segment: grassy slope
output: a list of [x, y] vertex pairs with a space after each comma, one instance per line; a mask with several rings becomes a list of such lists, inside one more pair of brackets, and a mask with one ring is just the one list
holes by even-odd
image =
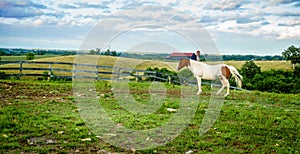
[[[160, 68], [164, 67], [169, 68], [176, 69], [178, 62], [164, 62], [156, 60], [141, 60], [129, 58], [122, 58], [107, 56], [101, 56], [101, 58], [99, 58], [98, 63], [100, 65], [110, 66], [114, 66], [115, 62], [120, 61], [122, 61], [126, 63], [130, 63], [131, 62], [135, 64], [141, 64], [137, 66], [137, 69], [145, 69], [149, 67], [156, 67]], [[290, 70], [292, 69], [291, 65], [289, 61], [255, 61], [256, 64], [261, 67], [262, 71], [264, 71], [273, 69], [278, 70], [276, 69]], [[62, 57], [58, 57], [50, 58], [40, 59], [37, 61], [49, 61], [70, 62], [74, 62], [75, 56], [64, 56]], [[230, 65], [231, 65], [237, 68], [241, 68], [245, 61], [224, 61], [223, 63]], [[210, 64], [214, 64], [219, 62], [207, 62]], [[92, 57], [94, 56], [89, 56]]]
[[[209, 96], [209, 91], [207, 87], [204, 87], [204, 93], [200, 96], [199, 103], [196, 114], [193, 120], [183, 132], [177, 137], [166, 145], [149, 150], [137, 151], [137, 153], [183, 153], [191, 150], [195, 153], [271, 153], [297, 153], [300, 149], [299, 135], [300, 121], [299, 117], [300, 111], [300, 95], [286, 94], [278, 94], [258, 92], [232, 91], [231, 95], [225, 99], [223, 107], [217, 120], [213, 127], [207, 133], [202, 136], [198, 134], [199, 127], [208, 104]], [[26, 81], [0, 81], [0, 153], [16, 153], [23, 152], [46, 153], [52, 152], [57, 153], [79, 152], [86, 153], [90, 152], [92, 153], [101, 152], [99, 153], [120, 152], [131, 153], [132, 151], [119, 148], [108, 144], [104, 142], [94, 134], [90, 132], [80, 117], [72, 95], [72, 82], [42, 82]], [[114, 121], [120, 125], [133, 129], [146, 129], [156, 127], [173, 115], [165, 109], [168, 108], [178, 108], [179, 104], [178, 98], [180, 97], [180, 87], [166, 85], [168, 92], [168, 97], [164, 102], [161, 108], [149, 116], [142, 116], [128, 113], [121, 107], [115, 99], [111, 89], [110, 83], [104, 82], [97, 82], [96, 87], [100, 104], [106, 109]], [[145, 103], [149, 97], [148, 93], [149, 83], [136, 83], [132, 82], [130, 86], [131, 93], [136, 100], [141, 103]], [[89, 137], [92, 141], [81, 141]], [[194, 86], [192, 89], [196, 90]]]
[[[122, 66], [126, 66], [125, 64], [132, 63], [136, 65], [137, 65], [136, 69], [144, 69], [150, 67], [156, 67], [161, 68], [163, 67], [175, 69], [178, 63], [176, 62], [164, 62], [156, 60], [141, 60], [129, 58], [120, 58], [108, 56], [101, 56], [98, 60], [97, 64], [101, 65], [110, 66], [114, 66], [116, 62], [120, 62], [121, 61], [124, 63], [126, 63]], [[278, 69], [289, 70], [293, 70], [289, 61], [255, 61], [256, 64], [261, 67], [262, 71], [273, 69], [277, 70]], [[57, 57], [41, 57], [33, 61], [60, 62], [70, 62], [70, 63], [74, 62], [75, 58], [75, 56], [61, 56]], [[245, 61], [224, 61], [225, 64], [231, 65], [237, 68], [241, 68]], [[96, 56], [86, 56], [87, 58], [85, 59], [88, 59]], [[210, 64], [214, 64], [219, 62], [207, 62]]]
[[[263, 71], [272, 70], [270, 69], [279, 70], [292, 70], [292, 64], [291, 66], [290, 61], [254, 61], [256, 65], [257, 65], [262, 68], [260, 69]], [[224, 61], [225, 64], [232, 65], [236, 67], [237, 68], [241, 68], [242, 66], [245, 62], [246, 61]]]
[[[26, 60], [26, 56], [25, 55], [23, 56], [1, 56], [1, 60], [4, 61], [20, 61], [24, 60], [22, 61]], [[35, 55], [35, 59], [37, 59], [50, 58], [57, 57], [57, 55]]]

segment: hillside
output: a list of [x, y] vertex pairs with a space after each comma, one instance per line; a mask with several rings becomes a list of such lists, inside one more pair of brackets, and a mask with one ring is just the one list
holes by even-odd
[[[176, 112], [169, 112], [168, 108], [176, 109], [180, 113], [187, 107], [197, 105], [195, 114], [185, 129], [169, 142], [160, 146], [143, 150], [133, 149], [123, 149], [118, 146], [113, 146], [104, 139], [109, 135], [118, 139], [126, 139], [123, 145], [136, 141], [140, 143], [149, 143], [157, 134], [152, 134], [147, 137], [140, 136], [124, 137], [131, 134], [116, 134], [113, 130], [106, 133], [93, 131], [82, 117], [83, 113], [98, 114], [97, 110], [89, 110], [88, 106], [77, 106], [78, 97], [89, 99], [84, 94], [74, 93], [71, 82], [44, 82], [23, 80], [17, 81], [10, 81], [0, 80], [0, 131], [1, 135], [0, 146], [0, 153], [124, 153], [185, 153], [191, 150], [196, 153], [299, 153], [299, 110], [299, 94], [279, 94], [262, 92], [232, 91], [231, 95], [225, 98], [224, 103], [217, 119], [211, 128], [204, 134], [199, 134], [203, 119], [210, 102], [211, 91], [208, 86], [204, 87], [204, 92], [199, 98], [197, 103], [191, 102], [186, 103], [181, 100], [181, 86], [165, 85], [167, 96], [156, 111], [150, 114], [133, 114], [118, 101], [110, 83], [103, 81], [96, 82], [95, 89], [99, 100], [97, 104], [104, 108], [107, 114], [95, 117], [109, 116], [117, 128], [124, 127], [131, 130], [149, 130], [162, 127], [175, 116]], [[133, 82], [129, 84], [130, 94], [138, 103], [152, 105], [147, 102], [152, 99], [149, 90], [151, 83], [143, 82]], [[105, 125], [107, 121], [100, 121], [98, 128], [108, 128], [99, 126]], [[165, 139], [166, 135], [159, 131], [160, 139]], [[127, 93], [120, 93], [128, 103], [130, 99], [126, 99]], [[196, 87], [190, 87], [191, 91], [196, 92]]]
[[[165, 68], [175, 71], [178, 64], [178, 62], [166, 62], [158, 60], [146, 60], [120, 57], [106, 56], [84, 55], [79, 56], [81, 62], [77, 59], [76, 63], [84, 63], [97, 64], [92, 62], [92, 58], [96, 60], [98, 65], [106, 66], [110, 66], [126, 68], [133, 68], [143, 70], [150, 67]], [[291, 65], [289, 61], [254, 61], [260, 67], [262, 71], [272, 70], [292, 70]], [[50, 57], [38, 59], [32, 61], [51, 62], [65, 62], [74, 63], [75, 55], [65, 56]], [[226, 61], [222, 62], [205, 62], [211, 64], [223, 63], [237, 67], [239, 70], [246, 61]], [[49, 68], [50, 66], [46, 64], [24, 64], [23, 67], [40, 68]], [[50, 67], [55, 68], [72, 69], [72, 65], [53, 65]], [[19, 64], [7, 64], [5, 65], [0, 65], [0, 67], [19, 67]], [[18, 72], [18, 70], [5, 70], [6, 73], [14, 73]], [[70, 75], [70, 73], [57, 72], [59, 73], [56, 75]], [[41, 71], [30, 71], [30, 73], [44, 73]]]
[[[137, 69], [145, 69], [149, 67], [154, 67], [163, 68], [161, 67], [173, 68], [175, 69], [178, 63], [176, 62], [164, 62], [157, 60], [145, 60], [130, 58], [106, 56], [101, 56], [98, 61], [99, 66], [100, 65], [109, 66], [113, 66], [117, 60], [123, 61], [127, 63], [131, 62], [136, 64], [141, 63], [143, 63], [138, 65]], [[283, 70], [293, 70], [289, 61], [254, 61], [261, 69], [263, 71], [272, 70], [270, 69], [278, 70], [282, 69]], [[58, 57], [53, 57], [34, 60], [35, 61], [57, 62], [74, 62], [75, 56], [60, 56]], [[228, 64], [240, 69], [242, 66], [246, 61], [223, 61], [222, 63]], [[209, 64], [214, 64], [219, 63], [221, 62], [206, 62]], [[90, 55], [88, 55], [87, 58], [91, 57], [95, 57], [96, 56]]]

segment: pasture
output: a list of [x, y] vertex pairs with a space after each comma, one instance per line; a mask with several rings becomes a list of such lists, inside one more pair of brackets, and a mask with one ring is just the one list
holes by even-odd
[[[232, 90], [229, 96], [225, 98], [221, 111], [214, 125], [203, 136], [198, 133], [199, 128], [210, 101], [211, 91], [209, 86], [203, 86], [203, 93], [198, 97], [198, 104], [195, 115], [192, 120], [184, 130], [168, 144], [151, 149], [142, 150], [130, 149], [123, 149], [105, 142], [101, 135], [93, 133], [89, 128], [80, 115], [81, 109], [76, 104], [72, 81], [38, 81], [34, 78], [30, 80], [22, 77], [21, 80], [0, 80], [0, 153], [117, 153], [184, 153], [190, 151], [194, 153], [299, 153], [300, 123], [300, 94], [281, 94], [252, 91], [244, 91]], [[169, 108], [176, 109], [180, 108], [181, 86], [163, 83], [167, 91], [166, 96], [158, 110], [148, 115], [142, 115], [130, 113], [120, 105], [113, 91], [111, 82], [105, 81], [95, 81], [95, 90], [99, 103], [107, 112], [111, 118], [117, 125], [136, 130], [145, 130], [161, 126], [175, 114], [167, 109]], [[129, 83], [130, 95], [141, 104], [145, 104], [150, 99], [149, 88], [152, 82], [137, 82], [133, 81]], [[144, 69], [152, 67], [175, 69], [178, 62], [167, 62], [122, 58], [122, 62], [142, 63], [135, 68]], [[255, 62], [264, 70], [277, 69], [291, 69], [290, 63], [286, 61], [259, 61]], [[75, 56], [61, 56], [33, 60], [47, 62], [74, 62]], [[118, 59], [110, 56], [102, 56], [98, 61], [97, 65], [113, 66]], [[235, 66], [238, 70], [245, 62], [241, 61], [226, 61], [223, 63]], [[14, 67], [19, 64], [7, 64], [0, 67]], [[197, 87], [189, 86], [192, 91], [197, 92]], [[36, 68], [48, 67], [36, 64]], [[141, 140], [151, 140], [151, 136], [147, 138], [141, 138]], [[54, 65], [52, 67], [62, 67]]]
[[[22, 61], [26, 60], [26, 55], [22, 55], [24, 56], [1, 56], [1, 60], [4, 61]], [[50, 58], [57, 57], [57, 55], [35, 55], [35, 57], [33, 57], [37, 60], [38, 59]]]
[[[263, 92], [231, 91], [231, 93], [225, 100], [219, 116], [215, 123], [209, 131], [203, 135], [199, 135], [198, 131], [209, 102], [210, 95], [208, 86], [204, 86], [203, 93], [199, 98], [199, 103], [196, 113], [194, 117], [186, 129], [173, 140], [165, 145], [153, 149], [141, 150], [128, 150], [117, 147], [104, 142], [101, 137], [92, 133], [86, 125], [79, 115], [80, 108], [76, 106], [72, 92], [72, 82], [56, 82], [0, 80], [0, 149], [1, 153], [19, 153], [23, 152], [28, 153], [184, 153], [191, 150], [195, 153], [298, 153], [300, 150], [299, 134], [300, 122], [300, 95], [267, 93]], [[136, 130], [141, 130], [153, 128], [162, 124], [174, 114], [166, 109], [171, 108], [178, 109], [180, 102], [180, 86], [164, 84], [167, 90], [167, 98], [159, 109], [155, 112], [147, 116], [132, 114], [123, 109], [116, 100], [112, 91], [112, 86], [110, 82], [98, 81], [95, 85], [99, 102], [108, 112], [115, 123]], [[150, 83], [146, 82], [130, 82], [130, 93], [138, 102], [142, 103], [150, 97], [149, 92]], [[196, 92], [196, 86], [191, 88]]]
[[[138, 66], [134, 66], [135, 69], [144, 70], [149, 67], [166, 68], [170, 70], [176, 70], [179, 61], [170, 62], [166, 62], [157, 60], [145, 60], [121, 57], [121, 58], [117, 57], [107, 56], [102, 56], [98, 57], [98, 62], [94, 64], [105, 66], [114, 66], [116, 62], [123, 63], [124, 63], [121, 67], [123, 66], [125, 67], [132, 64], [136, 64]], [[263, 71], [272, 70], [270, 69], [279, 70], [292, 70], [292, 67], [289, 61], [255, 61], [255, 62], [261, 69]], [[75, 59], [75, 56], [58, 56], [56, 57], [43, 57], [37, 58], [32, 61], [43, 62], [62, 62], [73, 63]], [[235, 68], [240, 69], [245, 62], [246, 61], [224, 61], [222, 62], [207, 62], [205, 63], [212, 64], [216, 64], [223, 63], [234, 66]], [[23, 67], [42, 68], [49, 68], [49, 65], [32, 64], [30, 65], [23, 65]], [[72, 66], [53, 65], [52, 68], [65, 69], [72, 69]], [[17, 64], [7, 64], [5, 65], [0, 65], [0, 69], [2, 67], [19, 67], [19, 65]], [[11, 58], [7, 61], [16, 60], [24, 60], [22, 59], [17, 59], [21, 57], [16, 56], [6, 56]], [[54, 74], [65, 76], [63, 75], [71, 75], [71, 73], [54, 72]], [[86, 58], [87, 60], [92, 58], [92, 59], [96, 57], [95, 55], [87, 55]], [[44, 72], [42, 71], [30, 71], [30, 73], [42, 74]], [[18, 71], [14, 71], [8, 70], [4, 72], [11, 73], [18, 73]], [[13, 57], [17, 57], [14, 60]], [[2, 59], [3, 61], [6, 59]], [[120, 63], [119, 66], [120, 67]]]
[[[153, 67], [154, 66], [160, 68], [164, 67], [169, 68], [173, 68], [173, 70], [177, 66], [179, 61], [171, 62], [165, 62], [157, 60], [145, 60], [129, 58], [119, 58], [127, 62], [132, 61], [135, 63], [141, 63], [144, 65], [139, 65], [138, 64], [137, 69], [145, 69], [149, 67]], [[271, 70], [272, 69], [277, 70], [281, 69], [286, 70], [292, 70], [292, 66], [289, 61], [254, 61], [261, 69], [263, 71]], [[51, 57], [40, 59], [35, 60], [35, 61], [56, 62], [74, 62], [75, 56], [61, 56], [57, 57]], [[109, 66], [113, 66], [115, 62], [119, 59], [118, 57], [106, 56], [101, 56], [98, 61], [98, 64], [101, 65]], [[240, 69], [245, 62], [246, 61], [224, 61], [220, 63], [223, 63], [234, 66], [238, 69]], [[208, 62], [206, 63], [211, 64], [219, 63], [221, 62]]]

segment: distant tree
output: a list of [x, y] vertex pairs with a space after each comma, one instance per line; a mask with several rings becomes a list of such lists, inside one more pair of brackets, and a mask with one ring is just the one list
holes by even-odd
[[300, 64], [300, 47], [298, 47], [298, 48], [292, 45], [293, 46], [291, 46], [283, 52], [282, 51], [283, 58], [284, 56], [287, 60], [291, 60], [292, 66], [293, 64], [293, 69], [295, 69], [295, 66], [297, 63]]
[[4, 51], [0, 50], [0, 55], [6, 55], [6, 53]]
[[94, 55], [96, 53], [95, 50], [90, 50], [89, 53], [90, 54]]
[[102, 50], [100, 48], [96, 48], [95, 52], [97, 53], [95, 54], [100, 54], [100, 50]]
[[26, 60], [33, 60], [34, 58], [34, 54], [32, 52], [28, 52], [26, 55]]
[[100, 53], [100, 49], [98, 48], [94, 49], [96, 50], [91, 49], [93, 50], [89, 50], [89, 54], [95, 55], [99, 55]]
[[104, 53], [104, 55], [111, 55], [111, 52], [108, 48]]
[[35, 54], [39, 55], [43, 55], [47, 52], [44, 50], [39, 50], [35, 52], [37, 53]]
[[294, 70], [294, 77], [295, 77], [299, 78], [300, 76], [300, 66], [296, 66]]
[[261, 67], [257, 66], [253, 61], [248, 61], [242, 66], [241, 71], [242, 75], [246, 77], [247, 78], [251, 79], [252, 78], [257, 74], [261, 73]]
[[117, 52], [116, 51], [112, 51], [111, 54], [111, 56], [117, 56]]

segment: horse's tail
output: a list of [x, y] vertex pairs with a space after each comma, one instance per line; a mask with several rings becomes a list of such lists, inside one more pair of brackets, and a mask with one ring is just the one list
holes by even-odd
[[227, 65], [230, 70], [231, 73], [234, 77], [238, 87], [241, 88], [242, 84], [243, 77], [241, 76], [236, 68], [232, 66]]

